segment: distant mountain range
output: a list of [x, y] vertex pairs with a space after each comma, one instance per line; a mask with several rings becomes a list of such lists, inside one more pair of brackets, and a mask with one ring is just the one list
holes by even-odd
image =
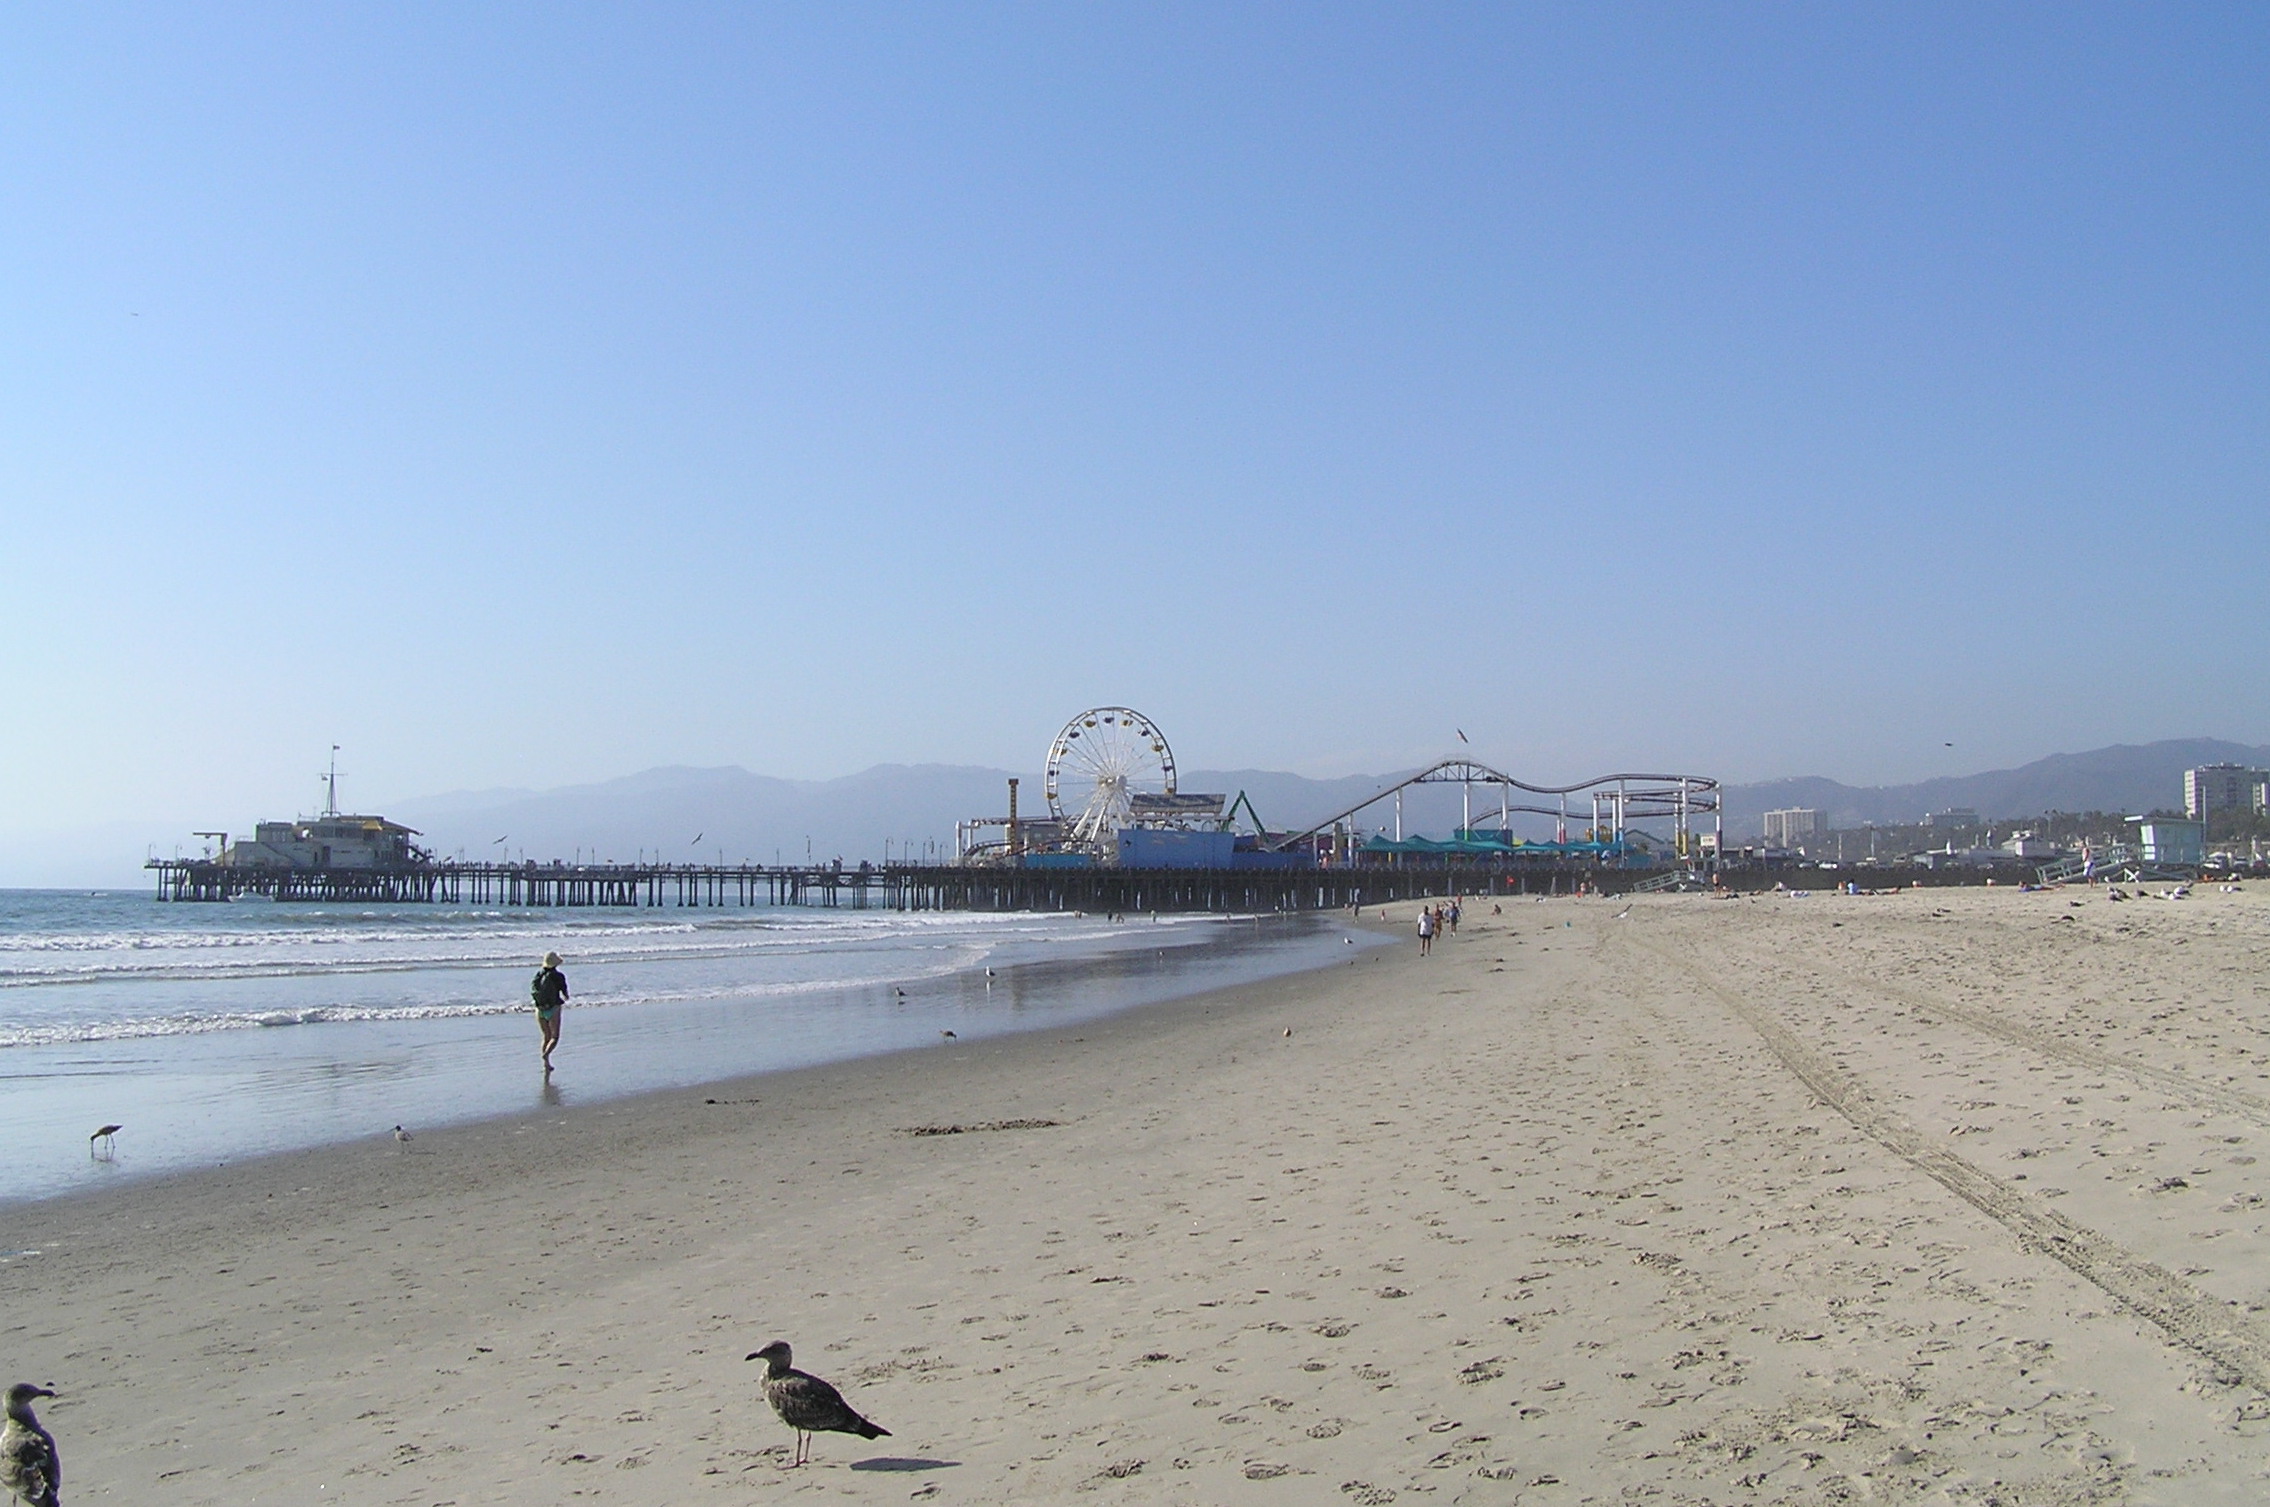
[[[740, 768], [664, 767], [601, 783], [548, 790], [485, 789], [382, 804], [383, 813], [419, 829], [434, 852], [470, 858], [662, 857], [677, 861], [859, 860], [953, 852], [958, 820], [1005, 814], [1008, 771], [964, 765], [884, 765], [831, 781], [795, 781], [757, 775]], [[1793, 806], [1821, 809], [1836, 827], [1916, 822], [1929, 811], [1967, 806], [1990, 820], [2036, 815], [2047, 810], [2137, 813], [2181, 805], [2183, 770], [2219, 761], [2270, 768], [2270, 748], [2189, 738], [2055, 755], [2013, 769], [1892, 786], [1854, 787], [1821, 777], [1798, 777], [1726, 788], [1729, 834], [1754, 837], [1764, 811]], [[98, 828], [33, 834], [0, 832], [0, 886], [140, 885], [145, 848], [168, 853], [185, 844], [187, 832], [110, 823]], [[1356, 775], [1327, 781], [1262, 770], [1190, 770], [1179, 779], [1182, 790], [1244, 794], [1274, 830], [1291, 830], [1321, 821], [1392, 782], [1397, 774]], [[1403, 808], [1406, 832], [1441, 834], [1460, 822], [1462, 791], [1453, 785], [1408, 791]], [[1020, 793], [1026, 814], [1044, 811], [1040, 777], [1027, 771]], [[1495, 814], [1496, 795], [1478, 786], [1471, 794], [1476, 821]], [[1367, 828], [1391, 826], [1393, 806], [1383, 802], [1364, 813]], [[1549, 836], [1551, 818], [1515, 819], [1516, 831]], [[1590, 803], [1577, 803], [1571, 817], [1589, 821]]]
[[[884, 765], [828, 781], [793, 781], [757, 775], [740, 768], [665, 767], [610, 781], [540, 792], [517, 790], [474, 792], [396, 803], [385, 814], [419, 829], [427, 845], [440, 854], [472, 858], [505, 853], [545, 858], [595, 855], [618, 860], [657, 855], [676, 861], [792, 862], [896, 858], [908, 852], [952, 857], [960, 820], [1006, 815], [1008, 771], [970, 766]], [[1324, 781], [1263, 771], [1181, 771], [1182, 790], [1245, 794], [1273, 828], [1315, 820], [1364, 798], [1388, 780], [1367, 775]], [[1047, 814], [1040, 776], [1022, 775], [1020, 807], [1027, 818]]]
[[2141, 814], [2156, 809], [2182, 809], [2184, 770], [2217, 762], [2270, 767], [2270, 749], [2211, 739], [2187, 739], [2108, 747], [2083, 753], [2054, 755], [2011, 769], [1896, 786], [1854, 787], [1819, 777], [1801, 777], [1727, 788], [1728, 829], [1744, 837], [1758, 832], [1763, 811], [1803, 806], [1823, 810], [1831, 827], [1917, 822], [1927, 812], [1955, 808], [1974, 809], [1986, 820], [2029, 817], [2049, 811]]
[[[935, 847], [951, 854], [957, 820], [1005, 814], [1008, 771], [969, 766], [885, 765], [830, 781], [791, 781], [759, 776], [739, 768], [662, 768], [603, 783], [546, 791], [487, 791], [401, 803], [387, 813], [420, 829], [436, 851], [473, 857], [499, 851], [540, 857], [661, 855], [677, 860], [872, 859]], [[1917, 822], [1928, 812], [1953, 807], [1973, 808], [1990, 820], [2035, 815], [2048, 810], [2130, 812], [2181, 806], [2183, 769], [2218, 761], [2270, 765], [2270, 749], [2196, 738], [2046, 757], [2018, 768], [1895, 786], [1854, 787], [1821, 777], [1800, 777], [1726, 788], [1729, 833], [1755, 836], [1763, 811], [1793, 806], [1822, 809], [1834, 827]], [[1244, 794], [1271, 827], [1284, 831], [1318, 822], [1392, 783], [1397, 773], [1323, 780], [1265, 770], [1191, 771], [1179, 779], [1183, 790]], [[1405, 830], [1440, 833], [1461, 820], [1461, 789], [1434, 785], [1406, 793]], [[1044, 811], [1039, 778], [1027, 775], [1020, 796], [1027, 816]], [[1495, 813], [1496, 795], [1477, 786], [1472, 797], [1476, 821]], [[1383, 803], [1364, 814], [1373, 829], [1392, 823], [1393, 806]], [[1550, 831], [1549, 817], [1516, 822], [1534, 836]], [[1571, 816], [1589, 820], [1590, 803], [1577, 803]]]

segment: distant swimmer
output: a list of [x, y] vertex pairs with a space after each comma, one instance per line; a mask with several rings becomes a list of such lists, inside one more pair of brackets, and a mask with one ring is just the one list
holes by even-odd
[[775, 1341], [744, 1358], [749, 1361], [765, 1360], [768, 1368], [762, 1384], [765, 1396], [780, 1418], [798, 1433], [794, 1467], [808, 1462], [810, 1434], [822, 1431], [845, 1432], [869, 1439], [888, 1437], [890, 1432], [867, 1420], [849, 1406], [835, 1387], [819, 1378], [792, 1368], [792, 1350], [786, 1342]]
[[57, 1507], [60, 1478], [59, 1458], [53, 1438], [37, 1420], [31, 1405], [34, 1400], [56, 1397], [55, 1391], [28, 1383], [16, 1383], [7, 1390], [5, 1401], [5, 1424], [0, 1426], [0, 1485], [27, 1507]]
[[531, 995], [540, 1028], [543, 1067], [547, 1074], [551, 1071], [551, 1056], [559, 1043], [564, 1005], [569, 996], [569, 987], [561, 967], [561, 956], [556, 952], [546, 952], [542, 966], [531, 981]]
[[104, 1156], [115, 1155], [115, 1134], [123, 1128], [122, 1124], [110, 1123], [100, 1127], [89, 1136], [90, 1156], [94, 1155], [96, 1142], [102, 1142]]

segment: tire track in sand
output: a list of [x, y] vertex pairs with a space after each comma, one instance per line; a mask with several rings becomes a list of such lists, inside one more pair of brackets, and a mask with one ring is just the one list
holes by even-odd
[[1857, 1080], [1807, 1047], [1774, 1016], [1662, 947], [1625, 934], [1626, 942], [1695, 982], [1759, 1035], [1783, 1065], [1820, 1099], [1864, 1133], [2009, 1230], [2023, 1249], [2057, 1260], [2134, 1313], [2258, 1391], [2270, 1392], [2270, 1335], [2230, 1306], [2099, 1232], [2080, 1225], [1931, 1140], [1906, 1120], [1877, 1102]]
[[2143, 1062], [2057, 1036], [2049, 1032], [1999, 1018], [1981, 1010], [1936, 999], [1862, 974], [1823, 969], [1821, 975], [1879, 993], [1910, 1007], [2017, 1046], [2076, 1065], [2124, 1076], [2138, 1084], [2170, 1093], [2204, 1107], [2218, 1109], [2270, 1128], [2270, 1100], [2229, 1086], [2208, 1082], [2188, 1073]]

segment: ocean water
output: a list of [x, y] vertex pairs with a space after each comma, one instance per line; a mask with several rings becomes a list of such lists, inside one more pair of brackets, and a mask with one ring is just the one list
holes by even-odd
[[[386, 1132], [397, 1122], [416, 1129], [914, 1047], [1070, 1022], [1200, 990], [1336, 961], [1349, 953], [1346, 929], [1323, 917], [1131, 917], [826, 910], [805, 908], [576, 910], [409, 905], [163, 904], [145, 893], [0, 891], [0, 1197], [0, 1203]], [[527, 983], [545, 950], [560, 951], [573, 992], [552, 1079], [542, 1077]], [[109, 1121], [122, 1124], [113, 1155], [90, 1156], [88, 1134]]]

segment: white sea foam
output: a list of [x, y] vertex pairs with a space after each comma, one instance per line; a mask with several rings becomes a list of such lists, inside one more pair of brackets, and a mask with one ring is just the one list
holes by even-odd
[[[32, 1026], [0, 1022], [0, 1048], [148, 1039], [225, 1031], [348, 1022], [400, 1023], [530, 1013], [532, 1005], [517, 1001], [462, 1001], [392, 1006], [340, 1004], [241, 1012], [187, 1012], [162, 1016]], [[575, 995], [576, 1010], [782, 998], [864, 989], [878, 990], [925, 982], [968, 970], [989, 954], [986, 949], [964, 947], [921, 967], [905, 967], [869, 976], [816, 978], [789, 982], [752, 982], [703, 988], [653, 989]]]
[[1196, 939], [1210, 923], [1200, 918], [1132, 921], [1022, 913], [750, 911], [508, 911], [410, 905], [393, 908], [169, 906], [144, 897], [31, 896], [0, 891], [0, 1048], [127, 1040], [331, 1022], [409, 1023], [527, 1009], [521, 974], [549, 947], [567, 953], [577, 1006], [688, 1004], [913, 982], [996, 960], [1108, 951], [1149, 941], [1176, 944]]

